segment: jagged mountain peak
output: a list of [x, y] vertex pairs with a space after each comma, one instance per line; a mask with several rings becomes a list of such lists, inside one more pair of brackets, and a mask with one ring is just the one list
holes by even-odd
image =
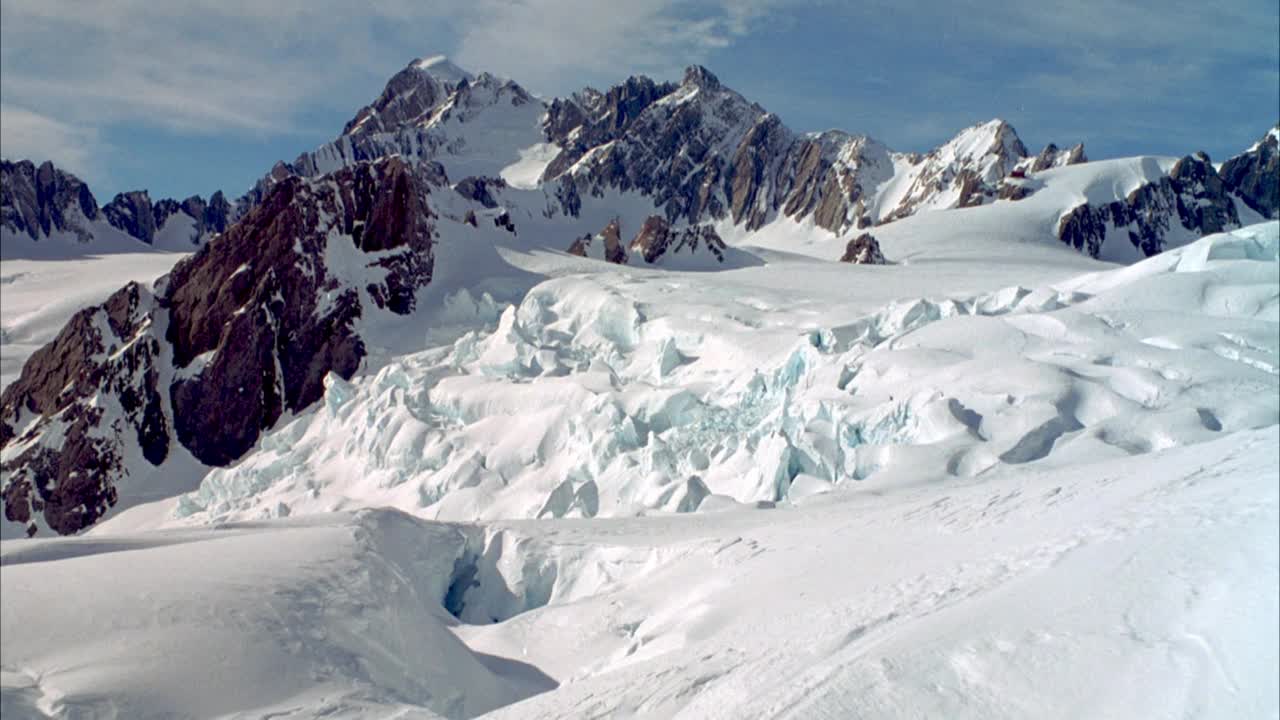
[[361, 108], [343, 128], [343, 135], [392, 131], [399, 127], [411, 124], [434, 111], [460, 86], [471, 81], [473, 76], [450, 61], [442, 54], [412, 61], [389, 79], [380, 95], [371, 104]]
[[929, 154], [961, 160], [976, 158], [986, 155], [996, 155], [1006, 159], [1020, 159], [1027, 156], [1028, 152], [1012, 125], [1002, 119], [997, 118], [977, 123], [960, 131], [952, 138]]
[[444, 54], [415, 59], [408, 67], [431, 76], [439, 80], [456, 84], [464, 80], [469, 81], [473, 78], [473, 74], [454, 63]]
[[1269, 145], [1274, 148], [1280, 144], [1280, 121], [1275, 126], [1271, 128], [1256, 142], [1245, 152], [1255, 152], [1265, 145]]
[[721, 85], [718, 77], [702, 65], [689, 65], [685, 70], [683, 78], [682, 85], [691, 85], [711, 90], [716, 90], [720, 89]]
[[1266, 219], [1280, 216], [1280, 122], [1244, 152], [1231, 158], [1221, 165], [1220, 174], [1224, 182], [1251, 209]]

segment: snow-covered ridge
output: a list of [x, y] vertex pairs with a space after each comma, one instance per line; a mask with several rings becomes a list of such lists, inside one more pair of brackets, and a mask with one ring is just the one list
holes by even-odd
[[[994, 200], [998, 181], [1028, 155], [1010, 126], [998, 120], [974, 126], [927, 155], [894, 153], [870, 138], [834, 131], [804, 136], [789, 131], [776, 117], [724, 85], [704, 67], [689, 67], [681, 83], [658, 84], [645, 77], [633, 78], [603, 93], [590, 89], [546, 104], [512, 82], [482, 73], [476, 77], [440, 58], [414, 62], [391, 79], [376, 102], [358, 112], [338, 139], [277, 168], [241, 201], [241, 209], [252, 206], [282, 173], [321, 174], [353, 162], [395, 153], [417, 161], [439, 161], [454, 183], [469, 176], [497, 176], [539, 157], [540, 177], [519, 169], [516, 185], [530, 190], [538, 186], [565, 214], [576, 215], [582, 203], [605, 192], [637, 192], [647, 196], [655, 214], [696, 223], [727, 218], [754, 230], [779, 215], [808, 219], [833, 232], [899, 218], [918, 211], [977, 204]], [[1082, 152], [1053, 155], [1043, 166], [1084, 160]]]
[[[574, 218], [609, 194], [634, 194], [650, 206], [638, 219], [655, 215], [677, 224], [730, 223], [752, 233], [784, 217], [841, 236], [927, 212], [992, 204], [1000, 199], [1020, 200], [1036, 190], [1026, 175], [1089, 161], [1081, 144], [1062, 150], [1052, 143], [1032, 156], [1009, 124], [998, 119], [975, 124], [928, 153], [899, 153], [868, 137], [836, 131], [801, 135], [790, 130], [773, 114], [724, 85], [706, 67], [689, 67], [680, 83], [659, 83], [640, 75], [602, 92], [590, 88], [548, 103], [531, 96], [516, 83], [482, 73], [476, 77], [439, 58], [415, 62], [393, 77], [377, 100], [357, 114], [340, 138], [277, 168], [242, 200], [241, 207], [250, 207], [281, 174], [317, 175], [368, 158], [397, 154], [414, 161], [440, 163], [453, 184], [479, 177], [504, 178], [510, 185], [509, 201], [543, 205], [547, 212]], [[1131, 240], [1141, 257], [1199, 236], [1276, 215], [1268, 199], [1264, 171], [1251, 166], [1224, 176], [1220, 187], [1188, 191], [1153, 178], [1144, 198], [1117, 196], [1100, 198], [1052, 236], [1097, 257], [1107, 234]], [[1219, 207], [1209, 220], [1176, 207], [1180, 195]], [[1233, 210], [1240, 201], [1257, 211], [1241, 221]], [[598, 232], [601, 226], [583, 226], [572, 237]], [[1127, 207], [1104, 207], [1119, 201]]]

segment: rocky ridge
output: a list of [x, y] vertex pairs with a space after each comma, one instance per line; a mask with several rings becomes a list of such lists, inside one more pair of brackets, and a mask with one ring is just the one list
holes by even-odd
[[6, 520], [27, 524], [31, 533], [42, 523], [58, 533], [73, 533], [93, 523], [118, 500], [118, 486], [132, 471], [163, 464], [176, 443], [205, 465], [224, 465], [240, 457], [285, 412], [302, 410], [322, 395], [326, 376], [351, 377], [365, 353], [359, 325], [367, 314], [382, 311], [403, 315], [414, 311], [416, 292], [432, 280], [434, 222], [427, 195], [442, 180], [394, 158], [349, 167], [318, 179], [286, 178], [263, 201], [217, 240], [177, 265], [152, 291], [131, 283], [102, 304], [77, 313], [52, 343], [34, 354], [20, 377], [0, 395], [0, 464]]
[[37, 242], [59, 233], [71, 233], [79, 243], [91, 243], [100, 232], [100, 224], [104, 224], [148, 245], [155, 243], [157, 233], [172, 219], [185, 218], [190, 225], [183, 238], [193, 249], [213, 235], [224, 231], [231, 222], [234, 209], [219, 190], [207, 200], [199, 196], [192, 196], [181, 201], [166, 199], [153, 202], [145, 190], [118, 194], [107, 204], [100, 207], [87, 185], [74, 175], [46, 162], [38, 166], [27, 159], [18, 162], [0, 161], [0, 227], [17, 236], [24, 235]]

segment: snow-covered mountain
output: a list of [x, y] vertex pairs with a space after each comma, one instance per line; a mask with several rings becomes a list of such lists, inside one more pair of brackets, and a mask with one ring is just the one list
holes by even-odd
[[[1053, 143], [1031, 156], [1011, 126], [999, 119], [974, 125], [929, 153], [898, 153], [869, 137], [837, 131], [803, 134], [788, 129], [778, 117], [724, 85], [705, 67], [689, 67], [680, 83], [660, 83], [639, 75], [603, 92], [590, 89], [546, 103], [510, 80], [463, 71], [441, 56], [416, 61], [394, 76], [375, 102], [356, 113], [339, 138], [287, 164], [281, 162], [239, 202], [250, 208], [275, 181], [290, 174], [314, 176], [347, 164], [393, 154], [442, 164], [451, 183], [471, 190], [479, 181], [510, 190], [507, 197], [540, 193], [543, 213], [578, 217], [587, 206], [613, 203], [617, 196], [636, 196], [635, 216], [626, 218], [632, 235], [651, 217], [661, 217], [679, 233], [687, 226], [700, 236], [726, 224], [751, 232], [782, 218], [813, 225], [839, 235], [926, 212], [1025, 198], [1037, 186], [1029, 174], [1088, 161], [1081, 144], [1062, 151]], [[1108, 233], [1143, 257], [1204, 234], [1241, 225], [1238, 203], [1251, 209], [1247, 220], [1274, 218], [1279, 211], [1269, 199], [1268, 145], [1264, 142], [1225, 165], [1221, 179], [1206, 158], [1190, 155], [1176, 169], [1167, 163], [1141, 187], [1088, 197], [1086, 203], [1061, 209], [1057, 238], [1093, 256], [1124, 256], [1133, 252], [1102, 249]], [[603, 226], [580, 227], [576, 237], [598, 234]], [[1189, 209], [1200, 205], [1213, 206], [1206, 213]]]
[[547, 102], [510, 81], [432, 57], [409, 64], [328, 143], [274, 168], [238, 201], [158, 201], [127, 192], [102, 209], [82, 182], [50, 165], [5, 164], [0, 292], [0, 490], [5, 518], [0, 525], [0, 712], [17, 717], [983, 717], [1275, 716], [1280, 639], [1280, 500], [1274, 480], [1280, 420], [1280, 128], [1218, 167], [1205, 155], [1088, 160], [1081, 146], [1030, 153], [1007, 122], [981, 122], [927, 153], [899, 153], [868, 137], [837, 131], [801, 135], [697, 65], [675, 84], [638, 77]]
[[[0, 699], [5, 714], [378, 717], [634, 717], [905, 716], [924, 707], [945, 717], [1141, 715], [1206, 707], [1206, 717], [1268, 716], [1275, 708], [1280, 497], [1276, 497], [1280, 225], [1273, 223], [1200, 240], [1125, 268], [1108, 267], [1052, 245], [1003, 266], [976, 258], [868, 267], [794, 258], [730, 272], [699, 274], [614, 267], [566, 255], [514, 253], [527, 271], [557, 276], [536, 285], [497, 325], [349, 379], [327, 375], [321, 405], [288, 418], [241, 463], [207, 475], [194, 493], [134, 507], [79, 538], [4, 542]], [[483, 323], [482, 302], [456, 294], [449, 315]]]
[[[834, 132], [800, 136], [701, 68], [690, 67], [679, 85], [636, 76], [603, 93], [589, 90], [547, 104], [509, 80], [465, 72], [439, 56], [413, 62], [347, 124], [341, 138], [272, 171], [236, 207], [241, 219], [190, 260], [181, 263], [153, 289], [134, 284], [76, 315], [48, 346], [34, 354], [0, 399], [0, 466], [5, 474], [6, 515], [35, 532], [43, 523], [60, 532], [78, 532], [118, 503], [119, 488], [166, 471], [173, 449], [186, 474], [235, 463], [285, 417], [311, 409], [326, 387], [420, 349], [398, 316], [431, 326], [456, 324], [442, 300], [467, 306], [462, 323], [497, 318], [497, 302], [526, 303], [543, 270], [529, 271], [503, 253], [555, 250], [617, 264], [680, 270], [777, 269], [762, 248], [870, 264], [954, 252], [1028, 255], [1027, 243], [1077, 249], [1108, 260], [1130, 262], [1214, 232], [1263, 218], [1237, 197], [1269, 209], [1265, 176], [1277, 160], [1272, 135], [1224, 165], [1225, 181], [1204, 156], [1087, 162], [1081, 147], [1030, 156], [1012, 128], [1001, 120], [975, 125], [926, 155], [894, 153], [870, 138]], [[76, 233], [95, 243], [102, 226], [154, 241], [177, 223], [198, 239], [223, 228], [230, 208], [220, 200], [151, 203], [144, 192], [121, 195], [100, 212], [87, 188], [68, 173], [23, 163], [6, 166], [6, 223], [42, 238]], [[537, 374], [573, 369], [549, 344], [520, 342], [496, 353]], [[669, 341], [652, 350], [662, 374], [699, 354]], [[497, 332], [528, 339], [519, 321], [505, 316]], [[603, 337], [630, 337], [634, 328], [604, 332]], [[465, 333], [434, 330], [441, 340]]]
[[0, 161], [0, 241], [5, 259], [36, 257], [54, 258], [82, 255], [87, 253], [134, 252], [150, 249], [190, 252], [229, 225], [233, 210], [220, 191], [207, 200], [195, 195], [181, 201], [166, 199], [153, 202], [145, 190], [117, 194], [108, 205], [100, 207], [90, 189], [75, 176], [46, 162], [38, 166], [27, 160], [16, 162]]

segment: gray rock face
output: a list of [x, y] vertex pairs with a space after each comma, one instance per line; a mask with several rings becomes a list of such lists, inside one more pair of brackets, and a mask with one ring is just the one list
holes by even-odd
[[1273, 219], [1280, 218], [1280, 123], [1249, 150], [1226, 161], [1221, 167], [1220, 176], [1227, 188], [1238, 195], [1248, 207], [1265, 217]]
[[56, 232], [72, 232], [82, 243], [91, 243], [95, 236], [94, 222], [102, 220], [132, 237], [149, 244], [153, 242], [157, 231], [175, 214], [184, 213], [193, 219], [192, 245], [197, 245], [212, 235], [225, 230], [232, 216], [232, 208], [219, 190], [207, 202], [199, 196], [192, 196], [180, 202], [168, 198], [153, 203], [146, 191], [135, 191], [119, 194], [110, 203], [100, 208], [88, 187], [74, 175], [58, 169], [48, 162], [36, 167], [31, 161], [16, 162], [0, 161], [0, 226], [38, 242]]
[[[327, 372], [350, 378], [366, 352], [354, 323], [374, 305], [402, 315], [414, 311], [416, 292], [430, 281], [434, 267], [433, 215], [426, 203], [431, 185], [398, 158], [350, 167], [311, 182], [294, 176], [281, 181], [258, 207], [224, 233], [221, 239], [178, 264], [153, 293], [135, 284], [118, 291], [105, 304], [79, 312], [52, 343], [36, 353], [0, 398], [0, 445], [24, 448], [2, 467], [6, 519], [33, 527], [36, 513], [57, 533], [75, 532], [95, 522], [116, 500], [130, 468], [163, 463], [174, 439], [205, 464], [224, 465], [242, 456], [285, 411], [300, 411], [321, 397]], [[377, 260], [346, 269], [326, 266], [330, 230], [361, 253], [378, 253]]]
[[26, 234], [34, 241], [58, 231], [73, 232], [82, 243], [91, 240], [91, 232], [86, 223], [99, 215], [97, 202], [87, 186], [75, 176], [54, 167], [52, 163], [46, 162], [37, 167], [30, 161], [24, 160], [17, 162], [0, 161], [0, 226], [10, 229], [16, 234]]
[[544, 178], [557, 178], [591, 149], [622, 138], [639, 115], [659, 99], [671, 93], [678, 86], [668, 83], [658, 84], [645, 76], [630, 78], [603, 94], [589, 88], [566, 99], [556, 99], [548, 107], [544, 128], [548, 140], [564, 148], [544, 171]]
[[1170, 185], [1176, 193], [1177, 213], [1182, 226], [1206, 234], [1219, 232], [1240, 226], [1240, 219], [1234, 203], [1230, 197], [1228, 189], [1214, 168], [1210, 158], [1203, 152], [1180, 159], [1171, 170], [1169, 175]]
[[819, 211], [819, 224], [836, 227], [849, 223], [847, 208], [861, 193], [852, 178], [833, 169], [842, 145], [856, 139], [839, 132], [813, 138], [796, 136], [775, 116], [726, 87], [707, 69], [695, 65], [687, 70], [681, 85], [658, 84], [645, 77], [634, 77], [603, 94], [591, 90], [551, 104], [545, 125], [548, 139], [565, 149], [545, 168], [544, 181], [556, 180], [564, 212], [575, 215], [582, 197], [598, 196], [609, 190], [645, 193], [670, 223], [683, 220], [694, 224], [727, 217], [756, 229], [778, 210], [797, 217]]
[[113, 226], [129, 235], [149, 244], [153, 242], [156, 230], [155, 213], [148, 193], [144, 190], [117, 194], [112, 201], [102, 208], [106, 220]]
[[[926, 208], [969, 207], [985, 204], [997, 198], [1001, 181], [1027, 158], [1028, 153], [1013, 127], [1002, 120], [994, 120], [967, 128], [950, 141], [922, 156], [907, 156], [912, 167], [912, 181], [902, 199], [896, 205], [882, 213], [882, 222], [891, 222], [917, 213]], [[952, 196], [956, 197], [952, 203], [942, 201]]]
[[172, 216], [182, 213], [193, 219], [193, 227], [191, 241], [196, 246], [202, 239], [225, 231], [232, 215], [232, 207], [225, 199], [221, 191], [216, 191], [207, 202], [199, 196], [191, 196], [181, 202], [169, 199], [158, 201], [152, 207], [155, 228], [160, 230]]
[[883, 265], [887, 263], [877, 240], [870, 233], [863, 233], [850, 240], [846, 246], [846, 251], [839, 261], [847, 263]]
[[1050, 143], [1028, 163], [1019, 164], [1028, 172], [1037, 172], [1047, 169], [1082, 163], [1088, 161], [1084, 151], [1083, 144], [1078, 144], [1065, 151], [1059, 149], [1055, 143]]
[[423, 60], [416, 60], [391, 78], [378, 98], [360, 110], [343, 128], [343, 135], [384, 133], [411, 124], [437, 109], [456, 88], [459, 83], [470, 79], [467, 74], [458, 72], [447, 75], [432, 71], [431, 67], [423, 67]]
[[1201, 235], [1238, 227], [1240, 223], [1238, 212], [1226, 186], [1215, 172], [1208, 157], [1199, 153], [1179, 160], [1167, 176], [1137, 188], [1124, 199], [1097, 206], [1082, 204], [1065, 214], [1059, 221], [1058, 236], [1061, 241], [1095, 257], [1102, 257], [1104, 245], [1110, 237], [1123, 237], [1144, 256], [1152, 256], [1164, 250], [1174, 222], [1186, 230]]

